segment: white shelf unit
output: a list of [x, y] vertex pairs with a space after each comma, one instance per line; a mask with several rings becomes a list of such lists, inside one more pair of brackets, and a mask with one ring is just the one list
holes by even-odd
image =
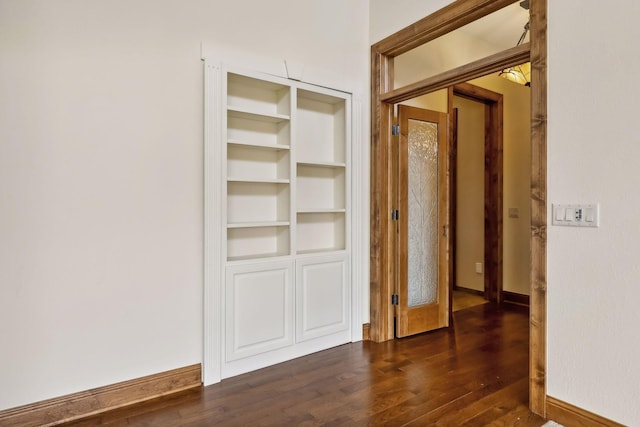
[[227, 211], [227, 261], [233, 261], [286, 256], [291, 254], [290, 208], [291, 192], [291, 126], [290, 122], [291, 104], [291, 88], [286, 85], [233, 73], [227, 73], [227, 119], [226, 135]]
[[222, 263], [225, 274], [225, 338], [221, 374], [224, 378], [345, 343], [351, 339], [349, 227], [349, 198], [350, 94], [258, 73], [229, 71], [223, 72], [223, 117], [221, 174], [225, 183], [221, 206], [226, 239], [221, 245], [227, 251]]
[[297, 93], [297, 125], [296, 130], [297, 154], [296, 175], [297, 185], [296, 216], [297, 227], [296, 234], [296, 254], [306, 254], [346, 250], [348, 181], [347, 176], [348, 144], [347, 125], [348, 104], [344, 98], [322, 93], [317, 93], [300, 89]]

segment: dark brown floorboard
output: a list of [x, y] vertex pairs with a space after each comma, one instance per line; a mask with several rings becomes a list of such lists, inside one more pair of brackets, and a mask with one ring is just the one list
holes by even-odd
[[161, 426], [383, 426], [541, 426], [546, 421], [528, 411], [528, 308], [506, 304], [502, 308], [490, 303], [454, 312], [454, 327], [384, 343], [362, 342], [345, 345], [274, 366], [225, 380], [218, 384], [113, 411], [68, 425], [81, 426], [106, 425]]

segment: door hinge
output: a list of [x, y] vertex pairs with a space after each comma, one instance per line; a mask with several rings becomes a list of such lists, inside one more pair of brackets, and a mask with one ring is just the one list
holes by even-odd
[[398, 294], [392, 294], [392, 298], [391, 299], [392, 305], [398, 305], [399, 303], [399, 298]]
[[395, 210], [392, 210], [392, 220], [397, 221], [399, 218], [399, 211], [397, 209], [393, 209]]
[[395, 124], [397, 125], [392, 125], [392, 135], [394, 136], [398, 136], [400, 133], [400, 129], [399, 125]]

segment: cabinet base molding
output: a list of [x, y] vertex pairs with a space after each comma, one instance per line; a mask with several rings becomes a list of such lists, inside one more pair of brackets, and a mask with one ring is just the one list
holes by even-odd
[[624, 425], [613, 421], [552, 397], [547, 395], [546, 400], [546, 418], [567, 426], [584, 427], [600, 427], [604, 426], [615, 427], [624, 427]]
[[369, 341], [371, 340], [370, 335], [370, 323], [365, 323], [361, 326], [363, 326], [363, 333], [362, 338], [363, 336], [363, 341]]
[[507, 291], [502, 291], [502, 301], [505, 302], [513, 303], [528, 306], [530, 305], [530, 295], [521, 294]]
[[30, 404], [6, 410], [0, 411], [0, 425], [13, 426], [52, 426], [76, 420], [126, 406], [178, 392], [201, 386], [201, 364], [193, 365], [135, 379]]

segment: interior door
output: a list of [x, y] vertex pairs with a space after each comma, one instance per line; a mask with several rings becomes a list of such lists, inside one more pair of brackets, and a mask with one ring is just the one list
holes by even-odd
[[449, 322], [449, 267], [448, 252], [449, 246], [448, 231], [449, 227], [448, 204], [449, 191], [448, 174], [447, 114], [401, 105], [398, 112], [398, 119], [400, 131], [397, 174], [398, 190], [397, 276], [396, 291], [398, 298], [396, 309], [396, 337], [403, 337], [447, 326]]

